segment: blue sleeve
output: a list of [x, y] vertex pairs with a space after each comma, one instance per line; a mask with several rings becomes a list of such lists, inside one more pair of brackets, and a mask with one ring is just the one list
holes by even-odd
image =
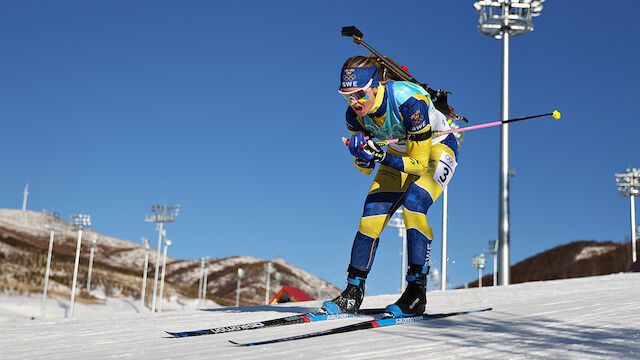
[[428, 99], [424, 96], [419, 96], [423, 99], [418, 98], [418, 96], [413, 96], [403, 103], [399, 108], [399, 110], [403, 118], [403, 123], [408, 134], [413, 134], [423, 132], [430, 124], [428, 114]]

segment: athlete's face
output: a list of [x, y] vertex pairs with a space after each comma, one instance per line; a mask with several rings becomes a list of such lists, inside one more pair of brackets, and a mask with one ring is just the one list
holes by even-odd
[[[377, 93], [377, 88], [368, 88], [365, 90], [367, 96], [357, 101], [352, 102], [349, 106], [354, 110], [359, 117], [362, 117], [367, 115], [373, 106], [375, 101], [375, 97]], [[346, 88], [341, 90], [346, 93], [359, 90], [358, 88]]]

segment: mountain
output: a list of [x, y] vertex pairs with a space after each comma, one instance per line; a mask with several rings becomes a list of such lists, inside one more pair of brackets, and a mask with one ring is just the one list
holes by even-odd
[[[558, 246], [528, 258], [511, 266], [511, 283], [515, 284], [533, 281], [538, 281], [574, 278], [610, 274], [628, 271], [632, 263], [631, 258], [631, 245], [627, 243], [622, 244], [609, 241], [605, 242], [589, 241], [575, 241], [570, 243]], [[488, 258], [486, 270], [492, 273], [482, 278], [482, 286], [491, 286], [493, 282], [493, 262]], [[468, 287], [478, 287], [478, 280], [467, 284]]]
[[[78, 233], [71, 223], [61, 220], [51, 223], [51, 217], [41, 212], [0, 209], [0, 291], [21, 292], [42, 292], [51, 225], [56, 228], [53, 249], [48, 294], [66, 297], [70, 294]], [[108, 236], [86, 228], [82, 237], [82, 247], [78, 275], [78, 301], [98, 302], [105, 297], [126, 297], [139, 298], [141, 294], [145, 252], [141, 244]], [[263, 267], [268, 261], [245, 256], [211, 260], [207, 267], [207, 297], [220, 305], [235, 305], [236, 293], [237, 269], [241, 268], [246, 271], [241, 284], [240, 305], [264, 304], [266, 287]], [[279, 286], [293, 286], [301, 289], [313, 298], [328, 298], [340, 293], [335, 286], [281, 259], [270, 260], [276, 272], [282, 275], [279, 285], [272, 274], [269, 299], [279, 290]], [[181, 260], [167, 257], [165, 298], [196, 299], [202, 272], [198, 260]], [[156, 256], [156, 251], [150, 251], [146, 296], [147, 306], [151, 303]], [[90, 292], [85, 290], [88, 270], [90, 244], [93, 239], [97, 241], [94, 253]]]

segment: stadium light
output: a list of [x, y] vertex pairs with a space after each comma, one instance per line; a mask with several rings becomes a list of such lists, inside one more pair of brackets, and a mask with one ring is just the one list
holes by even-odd
[[264, 269], [266, 276], [266, 282], [265, 301], [265, 305], [268, 305], [269, 301], [269, 296], [270, 280], [271, 276], [270, 276], [274, 269], [272, 263], [268, 262], [264, 264]]
[[238, 268], [237, 273], [237, 279], [236, 298], [236, 307], [239, 307], [240, 295], [241, 285], [241, 281], [246, 271], [241, 268]]
[[[448, 238], [448, 186], [443, 189], [442, 226], [441, 261], [441, 274], [440, 279], [441, 291], [445, 291], [447, 282], [447, 264], [448, 256], [447, 257]], [[459, 132], [453, 133], [457, 143], [459, 149], [463, 142], [464, 133]], [[452, 130], [458, 129], [460, 126], [454, 123], [451, 123], [450, 126]]]
[[493, 287], [497, 286], [497, 256], [496, 256], [498, 252], [498, 241], [496, 240], [490, 240], [489, 242], [489, 246], [488, 248], [484, 250], [484, 253], [492, 255], [493, 265]]
[[26, 211], [27, 204], [27, 200], [29, 193], [29, 184], [27, 183], [24, 189], [23, 194], [23, 198], [22, 211]]
[[631, 231], [632, 253], [632, 262], [637, 262], [636, 233], [635, 208], [635, 196], [640, 195], [640, 169], [632, 168], [634, 169], [629, 169], [624, 173], [615, 173], [617, 187], [622, 196], [629, 196], [630, 200], [631, 214]]
[[158, 242], [155, 266], [154, 282], [151, 313], [156, 312], [156, 300], [159, 274], [160, 256], [162, 244], [162, 236], [164, 223], [171, 223], [175, 221], [175, 218], [178, 214], [180, 206], [179, 204], [172, 205], [152, 205], [152, 214], [145, 216], [145, 222], [153, 222], [157, 224], [158, 234]]
[[97, 234], [94, 234], [94, 236], [92, 239], [90, 251], [90, 256], [88, 269], [87, 282], [86, 288], [88, 292], [90, 292], [92, 269], [95, 248], [97, 244], [97, 240], [98, 238]]
[[166, 239], [166, 231], [163, 231], [164, 243], [163, 263], [162, 268], [160, 288], [159, 296], [160, 298], [158, 308], [158, 312], [162, 312], [163, 297], [164, 291], [165, 276], [166, 272], [166, 267], [168, 247], [172, 244], [171, 240]]
[[48, 220], [48, 230], [50, 231], [50, 235], [46, 267], [44, 280], [42, 300], [41, 303], [41, 317], [44, 318], [46, 313], [47, 294], [48, 286], [48, 281], [50, 272], [50, 268], [52, 255], [52, 249], [56, 230], [58, 232], [59, 217], [59, 213], [43, 210], [43, 213], [47, 216]]
[[[523, 35], [534, 30], [532, 18], [540, 15], [544, 0], [481, 0], [475, 2], [473, 6], [479, 15], [479, 22], [478, 29], [483, 35], [497, 39], [502, 39], [502, 120], [509, 120], [509, 38]], [[500, 267], [499, 274], [499, 285], [508, 285], [510, 281], [510, 233], [509, 198], [509, 125], [504, 123], [501, 128], [499, 199], [499, 217], [498, 232]]]
[[80, 253], [81, 249], [81, 242], [83, 229], [91, 226], [91, 216], [87, 214], [80, 214], [71, 216], [71, 221], [74, 226], [78, 231], [78, 237], [75, 258], [74, 270], [73, 274], [71, 295], [69, 311], [66, 316], [69, 318], [73, 317], [75, 298], [76, 287], [78, 270]]
[[388, 226], [399, 229], [399, 235], [402, 240], [402, 248], [401, 281], [401, 285], [400, 292], [404, 291], [406, 283], [406, 277], [407, 255], [407, 244], [406, 227], [404, 222], [403, 213], [403, 208], [401, 205], [395, 212], [389, 222]]
[[472, 258], [472, 265], [474, 269], [478, 270], [478, 287], [482, 288], [482, 271], [485, 267], [485, 255], [486, 254], [483, 253], [476, 255]]
[[146, 286], [148, 266], [149, 259], [150, 243], [149, 239], [142, 237], [141, 239], [144, 244], [145, 252], [145, 257], [143, 274], [143, 278], [140, 305], [140, 311], [142, 312], [145, 307], [145, 300]]

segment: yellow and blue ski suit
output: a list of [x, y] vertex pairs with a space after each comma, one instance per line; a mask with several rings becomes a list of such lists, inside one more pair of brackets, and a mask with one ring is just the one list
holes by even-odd
[[[398, 138], [407, 140], [389, 145], [365, 201], [363, 213], [352, 248], [350, 265], [360, 270], [368, 272], [372, 266], [379, 240], [379, 236], [398, 206], [403, 205], [403, 216], [407, 232], [408, 263], [416, 265], [429, 265], [431, 244], [433, 233], [427, 222], [426, 215], [429, 208], [440, 195], [448, 183], [457, 165], [458, 149], [457, 142], [453, 134], [432, 137], [432, 132], [450, 129], [446, 117], [435, 108], [428, 93], [419, 85], [408, 82], [394, 81], [379, 86], [372, 109], [366, 116], [360, 117], [349, 107], [346, 114], [347, 126], [351, 134], [360, 133], [371, 138], [386, 140]], [[372, 174], [374, 163], [369, 167], [360, 167], [356, 161], [356, 167], [365, 174]]]

